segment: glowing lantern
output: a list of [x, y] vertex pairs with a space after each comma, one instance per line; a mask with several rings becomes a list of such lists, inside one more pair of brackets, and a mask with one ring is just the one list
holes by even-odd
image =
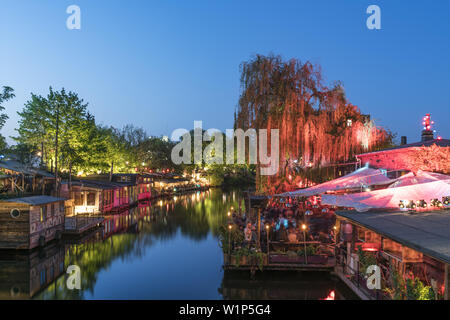
[[362, 251], [371, 252], [376, 252], [380, 250], [380, 244], [378, 243], [356, 243], [355, 246], [356, 251], [360, 246]]

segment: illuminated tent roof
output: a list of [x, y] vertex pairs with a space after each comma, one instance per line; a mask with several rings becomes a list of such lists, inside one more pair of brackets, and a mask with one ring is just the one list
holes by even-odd
[[394, 188], [403, 186], [412, 185], [431, 182], [439, 180], [443, 180], [450, 179], [450, 176], [445, 175], [437, 173], [434, 173], [422, 171], [419, 170], [415, 175], [413, 172], [411, 172], [397, 179], [394, 183], [389, 186], [389, 188]]
[[436, 174], [425, 172], [418, 172], [416, 177], [412, 177], [412, 174], [406, 175], [397, 180], [394, 184], [387, 188], [368, 192], [364, 192], [345, 195], [322, 195], [321, 204], [333, 205], [341, 207], [347, 207], [354, 208], [358, 211], [363, 212], [371, 209], [386, 208], [398, 208], [400, 201], [415, 200], [413, 201], [424, 200], [428, 202], [432, 199], [437, 199], [441, 200], [442, 197], [450, 196], [450, 176]]
[[298, 190], [277, 195], [283, 197], [305, 197], [322, 194], [330, 191], [334, 191], [350, 189], [355, 189], [377, 185], [389, 184], [397, 180], [390, 180], [380, 169], [372, 169], [367, 167], [363, 167], [347, 175], [309, 188]]

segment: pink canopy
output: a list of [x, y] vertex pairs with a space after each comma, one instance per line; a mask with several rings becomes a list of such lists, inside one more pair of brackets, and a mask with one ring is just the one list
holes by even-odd
[[276, 195], [282, 197], [305, 197], [322, 194], [331, 191], [362, 188], [366, 188], [373, 185], [388, 184], [396, 181], [388, 178], [381, 170], [368, 168], [369, 167], [364, 167], [344, 176], [309, 188], [297, 190], [292, 192], [288, 192]]
[[419, 200], [424, 200], [428, 202], [433, 199], [442, 199], [442, 197], [450, 196], [450, 176], [443, 175], [425, 172], [418, 172], [416, 176], [411, 173], [400, 178], [392, 185], [388, 188], [369, 192], [364, 192], [345, 195], [322, 195], [321, 204], [333, 205], [343, 207], [351, 207], [361, 212], [374, 208], [398, 208], [400, 201]]

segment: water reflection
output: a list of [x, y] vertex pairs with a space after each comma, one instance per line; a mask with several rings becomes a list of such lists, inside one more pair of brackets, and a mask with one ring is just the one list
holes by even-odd
[[250, 280], [248, 274], [238, 272], [228, 271], [224, 275], [221, 287], [218, 291], [222, 294], [223, 299], [232, 300], [277, 300], [281, 299], [286, 300], [323, 300], [333, 298], [333, 300], [352, 299], [358, 299], [339, 279], [327, 273], [319, 272], [316, 273], [312, 272], [303, 273], [299, 272], [266, 272], [263, 274], [256, 274], [255, 278]]
[[[223, 256], [217, 240], [217, 235], [220, 227], [226, 220], [226, 212], [233, 206], [238, 209], [242, 197], [239, 191], [223, 191], [215, 189], [153, 202], [144, 203], [120, 214], [108, 216], [101, 227], [97, 230], [80, 238], [70, 239], [47, 247], [43, 250], [20, 255], [13, 253], [0, 253], [0, 299], [28, 298], [43, 299], [211, 299], [272, 298], [318, 299], [326, 296], [330, 290], [336, 289], [335, 280], [326, 278], [316, 282], [321, 289], [317, 291], [307, 289], [309, 281], [304, 278], [299, 282], [288, 280], [273, 280], [269, 277], [248, 281], [248, 274], [236, 275], [224, 274], [222, 270]], [[65, 284], [68, 276], [65, 272], [70, 265], [78, 265], [81, 271], [81, 290], [69, 290]]]

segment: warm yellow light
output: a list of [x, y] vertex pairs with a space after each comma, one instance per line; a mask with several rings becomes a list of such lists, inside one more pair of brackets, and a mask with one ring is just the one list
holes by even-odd
[[230, 231], [232, 229], [232, 225], [230, 225], [228, 227]]
[[335, 226], [332, 227], [334, 228], [332, 229], [337, 230], [337, 227]]
[[306, 224], [302, 224], [301, 228], [303, 229], [301, 230], [306, 230], [307, 227]]
[[231, 216], [231, 212], [229, 210], [227, 213], [228, 216]]
[[270, 227], [267, 223], [266, 228], [268, 231]]

